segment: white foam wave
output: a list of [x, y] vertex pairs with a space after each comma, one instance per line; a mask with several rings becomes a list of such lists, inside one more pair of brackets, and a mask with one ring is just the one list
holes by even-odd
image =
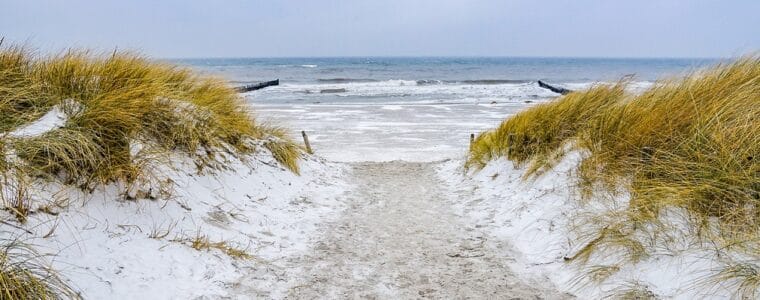
[[[255, 92], [251, 97], [256, 101], [265, 101], [269, 103], [318, 103], [342, 102], [363, 103], [487, 103], [518, 103], [541, 101], [554, 98], [560, 95], [540, 87], [534, 82], [484, 85], [480, 84], [459, 84], [419, 85], [416, 81], [408, 80], [387, 80], [372, 82], [345, 82], [302, 84], [294, 84], [284, 83], [280, 86], [269, 88]], [[650, 86], [652, 82], [632, 82], [628, 87], [631, 92], [637, 93]], [[597, 83], [590, 82], [586, 83], [559, 84], [564, 87], [575, 90], [587, 89]]]

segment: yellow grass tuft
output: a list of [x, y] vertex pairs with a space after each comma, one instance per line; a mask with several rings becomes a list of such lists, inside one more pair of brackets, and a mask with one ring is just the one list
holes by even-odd
[[33, 67], [32, 54], [26, 49], [19, 47], [9, 46], [11, 47], [0, 48], [0, 132], [4, 132], [25, 123], [36, 119], [46, 112], [53, 104], [52, 100], [42, 93], [41, 86], [39, 83], [34, 81], [30, 74]]
[[298, 164], [302, 151], [300, 147], [290, 140], [284, 137], [272, 137], [265, 141], [264, 146], [273, 154], [274, 158], [287, 168], [298, 174], [299, 172]]
[[614, 85], [600, 85], [593, 87], [587, 91], [571, 93], [557, 101], [537, 105], [513, 116], [505, 121], [496, 129], [482, 133], [476, 138], [470, 150], [467, 165], [481, 168], [489, 161], [498, 157], [504, 157], [521, 164], [532, 160], [533, 165], [532, 169], [536, 171], [546, 166], [551, 160], [552, 154], [560, 149], [566, 141], [576, 138], [579, 132], [584, 130], [587, 122], [595, 118], [608, 107], [624, 98], [624, 81]]
[[631, 174], [632, 208], [639, 214], [655, 218], [663, 207], [674, 206], [686, 208], [705, 223], [709, 217], [717, 217], [724, 226], [724, 233], [756, 232], [760, 227], [760, 162], [756, 157], [760, 152], [760, 103], [760, 57], [749, 57], [730, 64], [723, 64], [680, 80], [662, 81], [654, 88], [637, 97], [609, 108], [604, 117], [593, 120], [581, 139], [591, 154], [590, 159], [584, 161], [583, 176], [593, 179], [602, 177], [623, 178]]
[[604, 298], [605, 299], [630, 300], [654, 300], [658, 298], [647, 286], [641, 283], [636, 281], [631, 281], [633, 282], [628, 282], [610, 291]]
[[0, 299], [80, 299], [80, 296], [51, 270], [43, 264], [41, 256], [26, 245], [14, 240], [10, 241], [4, 239], [0, 245]]
[[25, 223], [31, 210], [31, 200], [28, 188], [28, 184], [22, 178], [18, 178], [7, 174], [0, 174], [0, 195], [0, 209], [3, 209], [7, 211], [16, 218], [19, 223]]
[[211, 242], [207, 235], [198, 234], [196, 237], [188, 239], [182, 240], [174, 240], [186, 243], [192, 248], [199, 251], [215, 249], [223, 252], [227, 255], [233, 258], [238, 259], [249, 259], [253, 257], [252, 255], [248, 254], [245, 250], [231, 245], [227, 241]]
[[736, 295], [738, 299], [757, 299], [760, 294], [760, 266], [755, 263], [743, 262], [732, 262], [728, 264], [717, 273], [709, 278], [708, 281], [712, 281], [714, 285], [724, 284], [735, 287], [737, 291]]

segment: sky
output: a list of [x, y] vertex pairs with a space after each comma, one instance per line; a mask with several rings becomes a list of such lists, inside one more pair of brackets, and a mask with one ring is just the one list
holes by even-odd
[[760, 50], [760, 0], [717, 1], [703, 0], [560, 0], [532, 1], [492, 0], [305, 0], [248, 0], [205, 1], [183, 0], [151, 1], [145, 0], [121, 1], [47, 0], [0, 0], [0, 35], [10, 42], [25, 44], [42, 52], [56, 52], [66, 48], [129, 49], [162, 58], [221, 57], [399, 56], [518, 56], [541, 57], [732, 57]]

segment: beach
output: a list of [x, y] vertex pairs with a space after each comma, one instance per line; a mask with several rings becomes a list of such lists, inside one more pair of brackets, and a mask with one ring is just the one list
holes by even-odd
[[293, 137], [300, 140], [299, 131], [306, 131], [316, 152], [331, 161], [346, 162], [403, 160], [408, 161], [435, 161], [462, 157], [466, 152], [471, 135], [496, 126], [507, 117], [530, 106], [555, 99], [559, 95], [538, 86], [537, 80], [542, 79], [572, 89], [584, 89], [596, 84], [616, 81], [629, 74], [635, 74], [629, 87], [633, 92], [646, 89], [660, 76], [683, 73], [688, 69], [713, 62], [705, 59], [590, 59], [531, 58], [280, 58], [258, 59], [199, 59], [174, 61], [194, 68], [204, 73], [223, 77], [235, 86], [280, 78], [280, 85], [243, 94], [261, 120], [291, 128]]
[[[716, 254], [696, 241], [675, 245], [652, 238], [659, 248], [643, 246], [633, 220], [620, 224], [608, 216], [632, 216], [627, 210], [633, 194], [625, 188], [591, 187], [592, 195], [581, 199], [583, 162], [594, 152], [575, 141], [596, 136], [582, 130], [608, 115], [625, 116], [614, 111], [646, 92], [665, 90], [674, 84], [654, 80], [664, 74], [682, 74], [708, 60], [448, 58], [219, 59], [179, 61], [201, 74], [224, 79], [211, 81], [181, 75], [184, 70], [128, 56], [82, 61], [74, 56], [55, 59], [76, 65], [94, 78], [119, 78], [118, 68], [87, 68], [119, 62], [134, 77], [149, 68], [156, 77], [136, 82], [149, 96], [125, 98], [133, 102], [110, 101], [110, 97], [58, 100], [25, 107], [8, 120], [5, 174], [12, 175], [0, 188], [16, 205], [3, 213], [20, 223], [2, 227], [40, 252], [13, 264], [22, 268], [37, 267], [43, 257], [53, 257], [48, 282], [70, 297], [223, 298], [243, 299], [448, 298], [587, 299], [636, 296], [687, 299], [703, 296], [708, 288], [712, 299], [729, 297], [735, 292], [707, 284], [694, 289], [692, 284], [731, 264], [718, 256], [742, 259], [741, 252], [727, 251]], [[673, 208], [659, 220], [667, 234], [691, 239], [689, 213]], [[38, 65], [44, 83], [71, 80], [44, 64]], [[278, 79], [277, 85], [239, 93], [231, 87]], [[574, 92], [564, 96], [538, 85], [538, 79]], [[113, 115], [131, 111], [128, 123], [110, 123]], [[614, 239], [597, 254], [589, 250], [611, 235]], [[114, 141], [101, 140], [103, 127], [118, 133]], [[646, 158], [627, 161], [630, 166], [652, 162], [649, 149]], [[578, 256], [604, 265], [572, 264]], [[72, 161], [93, 163], [83, 173]], [[118, 95], [124, 90], [116, 89], [93, 89]], [[164, 97], [187, 94], [181, 101]], [[108, 114], [84, 113], [103, 108]], [[658, 123], [668, 129], [669, 117]], [[311, 154], [302, 135], [309, 136]], [[34, 165], [53, 161], [54, 167]], [[198, 280], [210, 283], [198, 289]]]
[[489, 0], [351, 1], [31, 1], [9, 0], [0, 4], [0, 214], [0, 299], [312, 300], [317, 299], [495, 299], [528, 300], [613, 299], [682, 300], [760, 299], [760, 17], [760, 1], [518, 1]]

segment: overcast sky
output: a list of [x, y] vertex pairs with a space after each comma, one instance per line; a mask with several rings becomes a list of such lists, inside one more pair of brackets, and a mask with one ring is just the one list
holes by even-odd
[[760, 0], [713, 1], [703, 0], [634, 0], [613, 1], [593, 0], [541, 1], [481, 0], [399, 0], [365, 1], [361, 0], [247, 1], [240, 0], [212, 1], [176, 0], [164, 1], [0, 0], [0, 36], [47, 51], [71, 47], [136, 49], [153, 56], [167, 58], [198, 57], [344, 56], [541, 56], [600, 57], [727, 57], [760, 50]]

